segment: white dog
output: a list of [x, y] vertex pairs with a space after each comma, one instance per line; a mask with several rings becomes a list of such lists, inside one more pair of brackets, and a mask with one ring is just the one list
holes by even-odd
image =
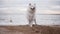
[[34, 3], [33, 6], [30, 2], [28, 9], [28, 14], [27, 18], [29, 23], [29, 26], [32, 27], [33, 22], [34, 22], [36, 26], [36, 22], [35, 13], [36, 8]]

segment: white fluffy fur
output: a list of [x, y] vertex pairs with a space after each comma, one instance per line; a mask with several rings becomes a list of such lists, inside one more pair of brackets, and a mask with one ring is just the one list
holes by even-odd
[[[33, 21], [36, 24], [36, 18], [35, 18], [35, 9], [34, 9], [35, 8], [35, 4], [32, 5], [31, 4], [29, 4], [29, 8], [28, 8], [28, 16], [27, 16], [28, 22], [29, 22], [29, 26], [32, 27]], [[34, 9], [34, 10], [33, 10]]]

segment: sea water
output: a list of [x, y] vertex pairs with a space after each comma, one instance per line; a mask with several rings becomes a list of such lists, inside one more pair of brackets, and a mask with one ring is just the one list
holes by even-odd
[[[0, 14], [0, 25], [4, 26], [7, 25], [11, 25], [9, 26], [14, 25], [27, 25], [28, 23], [28, 22], [27, 18], [25, 14]], [[60, 25], [60, 15], [58, 14], [37, 14], [36, 17], [36, 21], [38, 25]], [[12, 20], [12, 22], [9, 21]]]

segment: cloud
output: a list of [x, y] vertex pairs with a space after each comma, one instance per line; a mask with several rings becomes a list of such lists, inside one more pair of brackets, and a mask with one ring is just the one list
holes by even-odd
[[0, 6], [1, 7], [15, 7], [26, 6], [28, 2], [23, 0], [2, 0], [2, 2], [0, 4], [3, 4], [1, 5]]
[[18, 14], [21, 13], [25, 13], [26, 12], [26, 8], [19, 7], [21, 8], [17, 7], [11, 7], [9, 8], [0, 8], [0, 13], [2, 10], [2, 13], [14, 13], [12, 14], [16, 13]]
[[60, 6], [53, 5], [49, 7], [50, 10], [59, 11], [60, 11]]
[[47, 10], [38, 10], [37, 14], [60, 14], [60, 12], [59, 11]]
[[[56, 1], [53, 2], [53, 1], [49, 3], [49, 0], [2, 0], [2, 2], [1, 3], [2, 5], [0, 5], [0, 7], [1, 9], [0, 9], [0, 13], [2, 11], [3, 13], [25, 13], [27, 10], [26, 10], [28, 6], [28, 5], [31, 1], [32, 3], [36, 3], [36, 10], [37, 10], [37, 13], [47, 13], [47, 12], [54, 13], [58, 10], [58, 11], [60, 11], [60, 4], [59, 3], [60, 3], [60, 1], [58, 1], [56, 2]], [[44, 10], [46, 10], [44, 11]], [[49, 7], [49, 8], [48, 8]], [[56, 10], [56, 11], [55, 10]], [[51, 12], [50, 11], [51, 11]], [[55, 12], [54, 11], [55, 11]], [[57, 12], [58, 13], [58, 12]]]
[[53, 11], [59, 11], [60, 13], [60, 0], [51, 0], [49, 5], [49, 9]]
[[60, 5], [60, 0], [51, 0], [50, 3], [52, 5]]

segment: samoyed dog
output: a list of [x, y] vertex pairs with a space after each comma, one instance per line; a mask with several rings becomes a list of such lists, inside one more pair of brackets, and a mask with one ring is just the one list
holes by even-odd
[[36, 25], [36, 20], [35, 15], [36, 9], [35, 5], [37, 4], [33, 4], [29, 3], [28, 11], [27, 15], [28, 23], [29, 21], [29, 26], [32, 27], [33, 23]]

